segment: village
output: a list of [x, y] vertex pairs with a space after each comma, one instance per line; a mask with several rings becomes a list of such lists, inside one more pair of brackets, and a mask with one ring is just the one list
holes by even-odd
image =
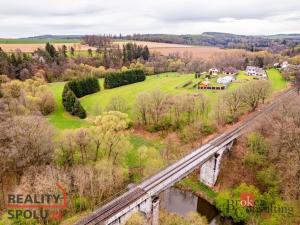
[[[203, 73], [197, 72], [195, 74], [195, 79], [201, 79], [197, 83], [193, 85], [193, 88], [199, 89], [216, 90], [223, 90], [227, 88], [230, 84], [235, 83], [243, 83], [252, 80], [269, 80], [268, 75], [265, 69], [255, 66], [247, 66], [245, 71], [239, 70], [234, 67], [225, 67], [221, 69], [214, 67], [210, 68], [207, 72], [201, 72]], [[280, 63], [275, 63], [274, 68], [280, 71], [287, 71], [294, 70], [299, 67], [295, 65], [291, 65], [286, 61]]]

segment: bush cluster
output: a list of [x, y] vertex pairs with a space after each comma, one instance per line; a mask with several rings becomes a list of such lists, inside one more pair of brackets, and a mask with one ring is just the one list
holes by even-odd
[[138, 82], [144, 81], [146, 77], [143, 70], [137, 69], [132, 69], [134, 70], [129, 70], [120, 72], [116, 72], [108, 73], [105, 78], [104, 83], [104, 88], [109, 89], [121, 86]]
[[86, 116], [86, 112], [85, 110], [80, 103], [81, 102], [77, 99], [84, 96], [90, 94], [100, 91], [100, 87], [97, 79], [93, 77], [89, 77], [83, 79], [71, 81], [65, 84], [64, 89], [62, 95], [62, 101], [63, 105], [66, 110], [67, 111], [73, 115], [77, 116], [82, 119], [87, 117]]
[[86, 112], [85, 110], [80, 103], [80, 102], [75, 95], [73, 91], [72, 91], [67, 83], [64, 87], [63, 93], [62, 96], [62, 102], [65, 109], [71, 114], [77, 116], [82, 119], [86, 118]]
[[101, 90], [97, 78], [93, 77], [88, 77], [86, 78], [75, 80], [73, 80], [69, 82], [68, 83], [69, 88], [71, 89], [77, 98], [79, 98], [89, 94], [95, 93]]

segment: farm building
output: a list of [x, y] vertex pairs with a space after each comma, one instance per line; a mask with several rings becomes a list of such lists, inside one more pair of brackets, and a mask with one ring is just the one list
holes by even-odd
[[289, 63], [286, 61], [285, 61], [281, 64], [281, 68], [284, 69], [288, 68], [289, 67]]
[[210, 68], [212, 69], [208, 69], [210, 70], [208, 71], [210, 75], [216, 75], [220, 72], [219, 69], [215, 68]]
[[238, 71], [236, 68], [232, 67], [225, 67], [223, 70], [224, 74], [229, 75], [235, 75], [239, 72]]
[[274, 63], [273, 67], [274, 66], [276, 68], [280, 68], [280, 63]]
[[257, 67], [251, 66], [247, 66], [246, 71], [247, 75], [252, 76], [261, 77], [263, 79], [267, 79], [267, 75], [264, 69]]
[[221, 77], [217, 79], [217, 83], [227, 85], [233, 81], [234, 79], [234, 77], [232, 76], [224, 76], [226, 77]]

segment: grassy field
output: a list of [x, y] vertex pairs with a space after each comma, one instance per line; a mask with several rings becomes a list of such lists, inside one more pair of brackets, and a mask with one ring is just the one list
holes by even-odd
[[[202, 93], [210, 99], [211, 103], [215, 103], [218, 95], [222, 95], [223, 91], [213, 90], [202, 90], [200, 91], [189, 86], [185, 88], [175, 88], [190, 80], [194, 83], [204, 78], [196, 79], [194, 78], [194, 74], [186, 74], [182, 75], [175, 73], [163, 73], [165, 74], [156, 75], [147, 77], [146, 81], [111, 89], [103, 89], [103, 79], [99, 80], [102, 90], [94, 94], [86, 96], [80, 99], [82, 106], [86, 109], [88, 116], [96, 116], [100, 111], [105, 109], [111, 98], [118, 95], [123, 97], [127, 102], [131, 110], [137, 96], [140, 92], [147, 92], [158, 89], [162, 91], [173, 95], [185, 93]], [[88, 126], [87, 122], [71, 116], [65, 112], [61, 102], [61, 94], [64, 86], [64, 82], [59, 82], [55, 83], [49, 84], [50, 88], [54, 94], [57, 101], [57, 110], [48, 117], [50, 122], [58, 129], [71, 129]], [[277, 70], [272, 69], [268, 71], [269, 78], [272, 84], [273, 91], [278, 91], [287, 87], [287, 82], [283, 79], [281, 75]], [[247, 76], [242, 70], [237, 77], [240, 82], [231, 84], [228, 89], [231, 90], [237, 88], [243, 83], [254, 78]], [[133, 115], [130, 110], [128, 115]]]
[[274, 69], [270, 69], [269, 71], [268, 69], [268, 75], [270, 82], [271, 80], [272, 86], [273, 91], [279, 91], [287, 87], [288, 83], [288, 82], [284, 80], [284, 79], [278, 70]]
[[[130, 108], [132, 108], [138, 94], [138, 93], [151, 91], [157, 89], [159, 89], [164, 92], [171, 94], [176, 94], [194, 91], [182, 88], [176, 89], [175, 87], [183, 83], [188, 80], [193, 79], [194, 75], [192, 74], [183, 75], [179, 75], [175, 73], [165, 73], [163, 74], [151, 76], [148, 76], [145, 82], [137, 83], [120, 87], [119, 88], [103, 90], [97, 93], [81, 98], [82, 105], [90, 115], [96, 115], [97, 111], [97, 107], [104, 109], [110, 101], [112, 97], [119, 95], [123, 97], [127, 102]], [[101, 79], [101, 87], [102, 85], [102, 81]]]
[[64, 85], [64, 82], [55, 82], [57, 83], [53, 83], [49, 84], [50, 89], [53, 93], [55, 97], [57, 103], [57, 107], [56, 111], [48, 116], [48, 118], [51, 124], [53, 124], [55, 128], [62, 129], [72, 129], [87, 126], [87, 124], [85, 121], [75, 117], [73, 117], [68, 113], [64, 110], [64, 108], [62, 104], [62, 93]]
[[56, 43], [80, 43], [81, 40], [79, 39], [0, 39], [0, 44], [40, 44], [47, 43], [47, 42], [55, 44]]

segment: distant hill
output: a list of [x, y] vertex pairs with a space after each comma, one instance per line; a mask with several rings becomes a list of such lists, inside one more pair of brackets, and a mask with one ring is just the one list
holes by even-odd
[[[181, 35], [167, 34], [138, 34], [122, 36], [109, 36], [115, 39], [117, 39], [157, 42], [188, 45], [210, 46], [224, 48], [233, 48], [246, 49], [251, 51], [266, 50], [277, 52], [285, 49], [294, 47], [300, 43], [300, 34], [286, 34], [264, 35], [240, 35], [228, 33], [214, 32], [205, 32], [201, 34], [192, 35], [188, 34]], [[46, 35], [36, 36], [18, 39], [12, 39], [15, 40], [32, 42], [39, 41], [43, 41], [48, 40], [51, 42], [71, 42], [73, 41], [78, 42], [85, 35], [50, 35]], [[1, 41], [4, 43], [4, 40]]]
[[38, 36], [34, 36], [32, 37], [20, 38], [21, 39], [36, 39], [34, 40], [43, 39], [49, 39], [49, 40], [53, 39], [57, 40], [58, 39], [80, 39], [84, 36], [82, 35], [42, 35]]
[[57, 43], [78, 43], [81, 41], [82, 35], [43, 35], [39, 36], [30, 37], [22, 38], [16, 38], [18, 39], [10, 38], [8, 39], [0, 38], [0, 44], [43, 44], [49, 42], [53, 44]]
[[193, 45], [212, 46], [223, 48], [239, 48], [246, 49], [251, 51], [255, 51], [265, 49], [273, 51], [279, 51], [288, 48], [292, 47], [300, 43], [300, 34], [281, 34], [265, 36], [261, 35], [239, 35], [227, 33], [213, 32], [205, 32], [198, 35], [184, 35], [162, 34], [139, 34], [123, 36], [122, 39], [133, 40], [146, 41], [161, 42], [177, 44]]

